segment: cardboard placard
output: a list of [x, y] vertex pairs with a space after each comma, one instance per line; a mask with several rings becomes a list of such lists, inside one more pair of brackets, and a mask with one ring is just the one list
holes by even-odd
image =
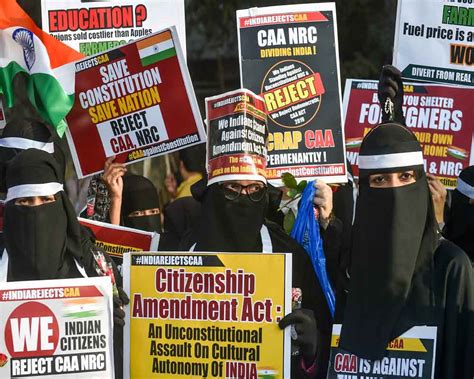
[[186, 57], [186, 44], [184, 0], [132, 0], [89, 2], [78, 0], [42, 0], [42, 29], [64, 43], [87, 56], [94, 55], [126, 44], [136, 39], [141, 38], [167, 27], [176, 26], [183, 51]]
[[273, 184], [282, 186], [281, 175], [285, 172], [289, 172], [299, 179], [321, 178], [329, 182], [347, 182], [346, 173], [340, 85], [336, 14], [334, 3], [278, 6], [237, 10], [237, 23], [239, 47], [241, 86], [249, 89], [264, 98], [268, 117], [269, 140], [268, 145], [267, 179]]
[[174, 27], [167, 29], [140, 40], [113, 50], [76, 62], [76, 98], [73, 108], [66, 118], [69, 126], [66, 134], [77, 174], [79, 178], [102, 172], [106, 158], [116, 155], [116, 162], [128, 164], [205, 142], [205, 133], [190, 79]]
[[459, 85], [464, 86], [474, 86], [474, 39], [473, 20], [474, 6], [471, 0], [456, 1], [436, 0], [399, 0], [398, 4], [394, 48], [393, 64], [401, 70], [403, 77], [408, 79]]
[[341, 329], [341, 324], [334, 324], [331, 345], [331, 351], [327, 379], [366, 379], [370, 378], [377, 379], [404, 379], [413, 378], [434, 379], [436, 349], [437, 327], [420, 326], [414, 327], [389, 343], [386, 355], [382, 360], [373, 361], [360, 358], [339, 348], [339, 340]]
[[263, 99], [250, 91], [244, 89], [240, 89], [217, 96], [206, 98], [206, 111], [208, 142], [207, 147], [208, 175], [208, 185], [218, 181], [233, 180], [253, 180], [266, 181], [266, 157], [267, 153], [266, 144], [267, 130], [265, 109]]
[[121, 268], [124, 253], [134, 251], [157, 251], [160, 235], [155, 232], [149, 232], [127, 227], [81, 218], [79, 216], [78, 220], [82, 225], [91, 229], [96, 237], [96, 244], [100, 247], [112, 257], [117, 265]]
[[114, 378], [113, 349], [112, 285], [109, 277], [91, 278], [13, 282], [0, 283], [0, 322], [2, 329], [0, 336], [0, 378], [32, 377], [43, 378]]
[[[171, 377], [178, 375], [190, 377], [239, 378], [255, 378], [261, 375], [288, 378], [290, 371], [290, 328], [279, 330], [278, 321], [291, 310], [291, 254], [211, 253], [194, 253], [158, 254], [132, 253], [124, 255], [125, 289], [130, 295], [130, 304], [126, 307], [127, 319], [125, 335], [125, 361], [124, 378], [160, 376]], [[272, 286], [268, 286], [268, 278], [271, 274]]]
[[[448, 189], [456, 188], [457, 178], [461, 171], [474, 163], [474, 133], [471, 125], [474, 121], [474, 111], [471, 105], [474, 89], [431, 84], [415, 83], [404, 83], [404, 102], [403, 109], [407, 126], [414, 132], [422, 146], [426, 172], [437, 176]], [[377, 95], [377, 81], [348, 79], [346, 83], [344, 98], [345, 128], [347, 157], [352, 166], [354, 175], [358, 177], [357, 159], [360, 145], [365, 134], [372, 128], [381, 122], [381, 110]]]

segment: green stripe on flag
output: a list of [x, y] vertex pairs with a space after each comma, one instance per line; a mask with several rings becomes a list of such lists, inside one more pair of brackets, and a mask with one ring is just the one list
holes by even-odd
[[47, 74], [38, 73], [30, 76], [30, 80], [28, 84], [28, 95], [31, 102], [38, 110], [42, 117], [54, 126], [59, 136], [62, 137], [66, 128], [66, 124], [63, 120], [72, 108], [74, 103], [74, 94], [68, 95], [64, 90], [60, 83], [53, 77]]
[[146, 66], [157, 62], [174, 56], [176, 55], [176, 51], [175, 48], [171, 48], [160, 52], [159, 53], [147, 56], [141, 59], [142, 66]]
[[[54, 126], [59, 136], [62, 137], [67, 126], [64, 119], [71, 109], [74, 102], [74, 94], [67, 94], [59, 82], [54, 76], [43, 73], [36, 73], [31, 75], [27, 79], [27, 91], [29, 100], [46, 122]], [[11, 62], [5, 67], [0, 68], [0, 91], [5, 97], [7, 107], [12, 107], [14, 103], [14, 99], [13, 80], [17, 73], [22, 72], [26, 72], [20, 65], [15, 62]]]
[[0, 68], [0, 94], [3, 94], [5, 98], [5, 105], [9, 108], [13, 106], [14, 102], [14, 98], [13, 79], [17, 73], [22, 72], [27, 72], [20, 65], [15, 62], [11, 62], [6, 66]]

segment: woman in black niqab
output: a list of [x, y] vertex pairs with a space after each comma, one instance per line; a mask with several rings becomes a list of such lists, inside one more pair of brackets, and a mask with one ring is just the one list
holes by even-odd
[[[387, 123], [374, 128], [364, 139], [359, 153], [359, 189], [351, 247], [352, 262], [349, 292], [342, 326], [340, 344], [341, 348], [362, 358], [376, 360], [383, 358], [389, 342], [414, 326], [428, 325], [438, 327], [436, 366], [437, 378], [472, 378], [472, 357], [474, 346], [473, 322], [474, 298], [474, 283], [472, 270], [465, 253], [447, 241], [440, 241], [429, 188], [423, 167], [424, 163], [421, 147], [413, 133], [399, 124]], [[416, 180], [400, 187], [380, 188], [370, 186], [370, 176], [376, 174], [387, 174], [413, 172]]]
[[[63, 190], [62, 179], [62, 173], [55, 159], [47, 152], [35, 149], [27, 149], [17, 155], [9, 164], [6, 173], [7, 198], [4, 213], [4, 238], [9, 261], [8, 270], [8, 281], [81, 277], [77, 267], [84, 267], [87, 263], [81, 247], [80, 227], [75, 215], [72, 205]], [[36, 206], [20, 205], [17, 200], [36, 196], [43, 197], [54, 195], [54, 201]]]
[[[130, 174], [123, 176], [123, 186], [121, 210], [122, 225], [129, 227], [151, 232], [161, 232], [161, 215], [159, 209], [159, 200], [156, 188], [151, 181], [143, 176]], [[150, 211], [154, 214], [134, 215], [142, 211]]]

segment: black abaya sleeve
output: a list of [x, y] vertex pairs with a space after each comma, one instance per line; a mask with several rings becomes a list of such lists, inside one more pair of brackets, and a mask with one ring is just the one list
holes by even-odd
[[[325, 379], [326, 375], [329, 356], [331, 334], [332, 320], [327, 302], [312, 266], [311, 260], [306, 252], [295, 240], [290, 237], [277, 225], [271, 222], [265, 222], [269, 230], [273, 246], [273, 253], [284, 252], [292, 254], [292, 286], [297, 287], [302, 289], [302, 307], [313, 310], [316, 319], [319, 336], [318, 347], [316, 361], [316, 376], [312, 376], [318, 379]], [[292, 378], [304, 378], [308, 377], [301, 368], [301, 363], [298, 358], [292, 360]]]
[[472, 379], [474, 375], [474, 275], [469, 259], [463, 251], [451, 242], [443, 240], [435, 253], [435, 293], [436, 313], [438, 320], [438, 337], [436, 359], [436, 378], [445, 378]]

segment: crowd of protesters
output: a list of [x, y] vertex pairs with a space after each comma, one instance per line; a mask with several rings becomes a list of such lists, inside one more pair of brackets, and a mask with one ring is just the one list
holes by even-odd
[[[144, 176], [128, 174], [126, 166], [109, 158], [104, 164], [104, 173], [91, 182], [91, 194], [95, 197], [96, 217], [104, 221], [161, 234], [159, 251], [284, 252], [293, 254], [293, 287], [300, 287], [304, 293], [302, 307], [285, 316], [278, 324], [282, 329], [294, 324], [300, 353], [292, 358], [292, 377], [326, 377], [333, 323], [342, 323], [340, 347], [362, 358], [373, 360], [384, 358], [388, 343], [414, 326], [424, 325], [437, 326], [436, 378], [474, 378], [474, 289], [474, 165], [460, 172], [457, 188], [448, 193], [436, 177], [425, 172], [421, 147], [413, 133], [405, 127], [402, 109], [403, 89], [400, 74], [394, 67], [383, 69], [379, 85], [379, 99], [382, 104], [388, 99], [394, 103], [393, 114], [384, 115], [384, 121], [366, 135], [360, 149], [358, 184], [351, 180], [345, 185], [329, 185], [320, 180], [315, 180], [316, 194], [313, 200], [326, 253], [327, 269], [336, 297], [336, 313], [332, 316], [308, 255], [303, 248], [284, 231], [281, 207], [284, 190], [258, 180], [237, 180], [206, 184], [204, 146], [198, 146], [180, 152], [179, 172], [167, 177], [165, 185], [173, 201], [161, 210], [156, 186]], [[1, 175], [0, 184], [5, 196], [3, 233], [1, 239], [0, 282], [102, 276], [110, 276], [114, 286], [114, 336], [116, 377], [122, 377], [122, 329], [125, 322], [123, 308], [129, 301], [122, 288], [122, 278], [108, 255], [95, 245], [92, 232], [79, 224], [73, 207], [64, 190], [65, 158], [46, 125], [31, 119], [14, 119], [8, 123], [1, 139], [19, 143], [0, 143]], [[265, 285], [272, 286], [271, 277]]]

